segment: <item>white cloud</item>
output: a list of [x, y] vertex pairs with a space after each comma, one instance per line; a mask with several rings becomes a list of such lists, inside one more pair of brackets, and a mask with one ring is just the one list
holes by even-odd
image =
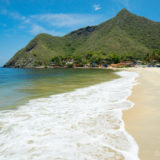
[[15, 19], [22, 19], [23, 21], [24, 17], [25, 16], [21, 16], [19, 13], [15, 12], [8, 12], [9, 15]]
[[[67, 29], [71, 30], [75, 29], [89, 25], [93, 25], [97, 24], [97, 21], [101, 22], [101, 21], [104, 17], [100, 15], [81, 14], [40, 14], [36, 15], [33, 15], [28, 18], [25, 18], [27, 19], [23, 21], [24, 24], [28, 22], [32, 27], [30, 31], [33, 34], [44, 33], [48, 33], [57, 36], [61, 36], [65, 34], [65, 33], [54, 31], [56, 30], [60, 30]], [[61, 29], [62, 28], [64, 29]]]
[[57, 32], [53, 30], [49, 30], [37, 24], [33, 24], [31, 27], [31, 28], [30, 32], [35, 35], [41, 33], [46, 33], [51, 34], [55, 36], [60, 36], [64, 34], [64, 33]]
[[2, 9], [0, 12], [0, 14], [7, 16], [9, 16], [13, 18], [13, 19], [22, 20], [26, 20], [26, 17], [21, 15], [17, 12], [8, 11], [7, 9]]
[[28, 24], [32, 21], [28, 18], [25, 18], [23, 21], [23, 23]]
[[81, 14], [52, 14], [54, 13], [48, 14], [40, 14], [28, 16], [29, 17], [24, 16], [17, 12], [10, 11], [3, 9], [5, 10], [1, 10], [0, 14], [2, 14], [16, 20], [16, 21], [19, 21], [19, 23], [17, 22], [17, 27], [22, 30], [29, 32], [33, 34], [43, 33], [47, 33], [60, 36], [64, 35], [64, 33], [89, 25], [95, 25], [98, 23], [102, 22], [104, 19], [105, 18], [101, 15]]
[[33, 28], [29, 31], [33, 34], [44, 33], [46, 31], [42, 26], [35, 24], [33, 24], [32, 27]]
[[129, 1], [130, 0], [114, 0], [114, 1], [119, 3], [125, 7], [128, 8], [130, 8]]
[[35, 20], [34, 21], [46, 23], [52, 26], [61, 27], [71, 27], [85, 25], [90, 25], [88, 24], [92, 25], [96, 23], [96, 22], [102, 18], [102, 16], [98, 15], [82, 14], [40, 14], [42, 15], [37, 15], [31, 16], [31, 19]]
[[100, 5], [96, 4], [94, 4], [93, 7], [95, 11], [97, 11], [101, 9]]

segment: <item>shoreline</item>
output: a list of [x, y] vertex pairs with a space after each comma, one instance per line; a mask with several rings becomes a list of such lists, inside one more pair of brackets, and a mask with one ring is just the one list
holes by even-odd
[[134, 105], [131, 109], [122, 111], [122, 116], [124, 123], [125, 130], [132, 136], [137, 143], [137, 144], [139, 148], [139, 154], [140, 160], [159, 160], [160, 158], [160, 139], [159, 137], [160, 133], [160, 129], [159, 125], [160, 121], [160, 111], [158, 107], [160, 107], [160, 103], [158, 98], [160, 97], [160, 86], [159, 82], [160, 74], [160, 69], [158, 68], [97, 68], [100, 69], [110, 69], [114, 71], [126, 71], [135, 72], [139, 74], [139, 77], [136, 78], [137, 85], [133, 86], [132, 93], [130, 97], [128, 99], [134, 103]]
[[[65, 159], [65, 158], [73, 160], [77, 159], [77, 157], [81, 159], [121, 159], [138, 160], [137, 153], [137, 146], [132, 138], [128, 134], [124, 128], [124, 124], [122, 121], [122, 113], [123, 109], [130, 108], [131, 103], [128, 103], [127, 98], [129, 96], [136, 74], [132, 73], [121, 72], [117, 74], [123, 78], [121, 78], [84, 88], [75, 90], [75, 91], [57, 95], [53, 95], [45, 99], [44, 98], [31, 101], [17, 110], [0, 112], [2, 132], [1, 133], [1, 139], [0, 143], [3, 154], [0, 155], [1, 159], [5, 158], [10, 159], [19, 158], [24, 159], [22, 158], [32, 159], [35, 153], [37, 158], [43, 159], [44, 156], [47, 159]], [[14, 130], [14, 134], [9, 131]], [[18, 146], [16, 142], [22, 142], [18, 144]]]
[[125, 123], [125, 128], [130, 135], [135, 139], [139, 147], [139, 156], [141, 160], [159, 160], [160, 158], [160, 139], [159, 137], [160, 133], [160, 129], [159, 125], [160, 121], [160, 109], [159, 111], [160, 103], [159, 99], [160, 95], [160, 86], [159, 82], [160, 74], [160, 70], [157, 68], [130, 68], [128, 69], [124, 69], [124, 70], [136, 72], [140, 75], [137, 79], [137, 83], [138, 84], [133, 87], [132, 94], [129, 98], [134, 104], [134, 105], [131, 109], [123, 111], [123, 119]]
[[[121, 76], [116, 75], [112, 70], [108, 70], [88, 69], [59, 69], [55, 70], [49, 69], [44, 70], [34, 69], [30, 69], [26, 70], [20, 69], [21, 70], [17, 69], [8, 69], [6, 70], [2, 68], [2, 70], [0, 70], [0, 76], [2, 80], [1, 88], [0, 99], [1, 103], [0, 104], [0, 110], [11, 109], [17, 108], [21, 105], [25, 104], [26, 103], [31, 99], [44, 98], [57, 94], [73, 91], [76, 89], [83, 88], [90, 86], [108, 81], [119, 78]], [[16, 92], [14, 91], [13, 91], [12, 87], [5, 87], [5, 83], [12, 86], [12, 84], [15, 80], [16, 82], [13, 87], [16, 88]], [[12, 93], [13, 97], [10, 97], [10, 101], [8, 101], [6, 97]], [[8, 77], [10, 77], [8, 81], [3, 80], [6, 77], [2, 75], [8, 75]], [[18, 81], [17, 83], [17, 79], [19, 79]]]

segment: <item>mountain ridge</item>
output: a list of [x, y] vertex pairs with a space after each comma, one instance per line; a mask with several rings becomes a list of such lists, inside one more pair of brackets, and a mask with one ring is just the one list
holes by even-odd
[[88, 53], [93, 52], [101, 53], [106, 55], [110, 53], [114, 53], [120, 55], [127, 54], [136, 57], [143, 58], [146, 54], [150, 52], [154, 49], [160, 49], [160, 23], [152, 21], [146, 18], [138, 16], [132, 13], [125, 9], [122, 9], [116, 16], [107, 21], [95, 26], [88, 26], [71, 32], [62, 37], [53, 36], [48, 34], [42, 33], [36, 36], [34, 39], [29, 42], [27, 46], [16, 53], [4, 66], [5, 67], [29, 68], [33, 68], [37, 66], [45, 65], [49, 65], [50, 62], [54, 56], [78, 56], [85, 57]]

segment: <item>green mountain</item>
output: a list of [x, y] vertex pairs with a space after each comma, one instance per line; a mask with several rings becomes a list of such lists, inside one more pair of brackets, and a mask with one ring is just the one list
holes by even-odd
[[53, 57], [58, 56], [75, 56], [73, 57], [79, 56], [84, 57], [88, 54], [92, 52], [105, 55], [111, 54], [113, 53], [119, 55], [130, 55], [138, 59], [143, 59], [147, 53], [151, 52], [154, 49], [160, 49], [160, 22], [155, 22], [131, 13], [127, 10], [123, 9], [113, 18], [99, 25], [95, 26], [90, 26], [76, 30], [62, 37], [57, 37], [46, 34], [40, 34], [35, 37], [27, 46], [19, 51], [6, 63], [4, 67], [15, 67], [26, 68], [39, 66], [44, 65], [48, 65]]

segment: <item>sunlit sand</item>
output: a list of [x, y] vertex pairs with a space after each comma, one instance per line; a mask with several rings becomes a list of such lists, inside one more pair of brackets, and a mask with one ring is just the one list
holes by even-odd
[[134, 71], [138, 72], [140, 76], [137, 79], [138, 84], [134, 87], [132, 96], [128, 99], [135, 103], [135, 106], [131, 109], [127, 111], [124, 111], [124, 115], [123, 117], [125, 121], [125, 125], [127, 130], [135, 139], [139, 147], [139, 155], [141, 160], [159, 160], [160, 158], [160, 69], [158, 68], [131, 68], [133, 69], [128, 69], [126, 70]]

